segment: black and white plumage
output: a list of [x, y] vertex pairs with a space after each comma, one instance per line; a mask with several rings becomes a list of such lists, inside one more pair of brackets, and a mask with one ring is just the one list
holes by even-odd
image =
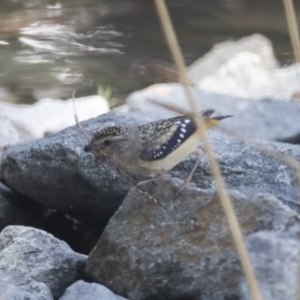
[[[172, 169], [176, 165], [186, 158], [190, 154], [196, 150], [201, 140], [199, 133], [198, 122], [187, 116], [179, 116], [171, 118], [157, 121], [138, 126], [127, 127], [123, 126], [115, 126], [102, 129], [95, 133], [90, 143], [85, 148], [86, 151], [91, 152], [98, 157], [102, 155], [111, 157], [130, 172], [137, 174], [153, 174]], [[210, 117], [215, 112], [211, 108], [201, 112], [204, 119], [206, 129], [213, 127], [221, 120], [230, 116]]]
[[[185, 116], [178, 116], [180, 117], [169, 118], [171, 119], [162, 120], [150, 123], [140, 126], [140, 135], [143, 140], [143, 147], [144, 149], [141, 154], [140, 158], [145, 161], [150, 161], [159, 160], [164, 158], [174, 151], [181, 145], [190, 137], [197, 131], [197, 126], [196, 122], [189, 118]], [[209, 117], [213, 114], [214, 110], [208, 109], [209, 110], [202, 111], [202, 115], [205, 119]]]
[[125, 132], [126, 131], [125, 127], [121, 126], [111, 126], [113, 127], [108, 127], [101, 130], [95, 133], [94, 138], [97, 139], [101, 140], [101, 139], [113, 137], [123, 135]]

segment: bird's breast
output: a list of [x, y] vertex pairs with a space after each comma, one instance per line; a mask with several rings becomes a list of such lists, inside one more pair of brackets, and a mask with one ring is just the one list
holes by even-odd
[[146, 161], [140, 160], [140, 166], [144, 168], [151, 169], [153, 170], [153, 173], [157, 172], [161, 170], [169, 170], [171, 169], [182, 161], [196, 149], [201, 139], [200, 138], [198, 134], [194, 134], [186, 140], [186, 141], [173, 151], [171, 152], [165, 157], [159, 160], [151, 161]]

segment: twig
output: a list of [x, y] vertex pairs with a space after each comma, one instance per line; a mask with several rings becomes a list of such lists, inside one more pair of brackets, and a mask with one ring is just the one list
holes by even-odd
[[300, 63], [300, 47], [299, 34], [296, 16], [294, 7], [293, 0], [283, 0], [284, 5], [288, 24], [289, 32], [291, 39], [295, 58], [296, 62]]
[[[293, 0], [283, 0], [284, 5], [288, 24], [289, 32], [291, 38], [293, 49], [294, 54], [296, 62], [298, 63], [297, 68], [298, 73], [298, 77], [300, 77], [299, 62], [300, 64], [300, 47], [299, 34], [298, 27], [295, 10], [293, 2]], [[297, 294], [297, 299], [300, 300], [300, 286], [298, 283]], [[298, 281], [300, 277], [300, 264], [299, 262], [298, 275]], [[298, 176], [298, 180], [299, 182], [299, 178]], [[299, 170], [298, 173], [299, 175]]]
[[196, 102], [193, 96], [193, 94], [189, 85], [188, 78], [183, 57], [168, 13], [168, 11], [164, 0], [155, 0], [165, 34], [175, 62], [177, 66], [182, 79], [183, 84], [186, 90], [192, 113], [194, 113], [194, 118], [199, 125], [199, 133], [203, 140], [207, 152], [210, 165], [212, 172], [217, 183], [218, 191], [220, 196], [220, 200], [222, 205], [239, 255], [252, 295], [255, 300], [261, 300], [263, 299], [255, 273], [248, 253], [244, 242], [242, 232], [230, 198], [226, 189], [224, 180], [221, 173], [218, 163], [214, 156], [211, 144], [205, 134], [204, 121], [201, 114], [196, 117], [197, 108], [196, 107]]
[[81, 125], [81, 124], [78, 119], [78, 115], [76, 109], [75, 102], [75, 98], [76, 90], [73, 90], [72, 95], [72, 99], [74, 112], [74, 116], [77, 127], [78, 127], [83, 135], [87, 138], [88, 142], [90, 142], [92, 138], [92, 137]]

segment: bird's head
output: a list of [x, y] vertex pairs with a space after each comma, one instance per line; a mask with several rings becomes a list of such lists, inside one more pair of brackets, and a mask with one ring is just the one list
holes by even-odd
[[124, 141], [126, 138], [126, 128], [121, 126], [115, 126], [111, 127], [108, 127], [101, 130], [95, 133], [91, 141], [84, 149], [87, 152], [91, 152], [96, 155], [99, 154], [104, 153], [102, 152], [107, 153], [120, 146], [120, 142]]
[[207, 129], [209, 129], [215, 126], [222, 120], [226, 118], [232, 117], [232, 115], [216, 116], [212, 116], [215, 111], [214, 109], [207, 109], [202, 111], [198, 114], [201, 114], [203, 118]]
[[211, 116], [205, 119], [205, 124], [207, 128], [207, 129], [211, 128], [215, 126], [222, 120], [226, 118], [232, 117], [232, 115], [226, 115], [222, 116]]

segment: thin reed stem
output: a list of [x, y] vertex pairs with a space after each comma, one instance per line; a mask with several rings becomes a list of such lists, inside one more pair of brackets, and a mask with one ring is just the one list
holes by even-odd
[[166, 5], [164, 0], [155, 0], [156, 4], [164, 31], [170, 48], [175, 62], [177, 66], [184, 86], [187, 94], [191, 109], [194, 114], [195, 121], [199, 124], [199, 133], [203, 140], [207, 153], [211, 169], [217, 184], [220, 200], [222, 205], [238, 252], [252, 295], [254, 300], [261, 300], [263, 299], [255, 273], [248, 253], [244, 242], [242, 232], [230, 198], [228, 194], [222, 174], [218, 163], [214, 156], [211, 144], [205, 133], [204, 121], [200, 113], [198, 118], [196, 116], [197, 108], [195, 99], [190, 86], [189, 87], [189, 82], [182, 53], [171, 22]]
[[[293, 50], [296, 62], [300, 64], [300, 46], [299, 33], [296, 15], [293, 0], [283, 0], [284, 5], [285, 9], [289, 32], [291, 38]], [[300, 300], [300, 286], [298, 283], [297, 295], [297, 299]], [[300, 74], [299, 65], [297, 69], [298, 71], [298, 77], [300, 77]], [[300, 277], [300, 265], [299, 263], [298, 278]]]
[[292, 44], [293, 48], [293, 50], [296, 62], [300, 63], [300, 45], [299, 34], [296, 16], [294, 7], [293, 0], [283, 0], [284, 5], [285, 9], [288, 26]]
[[192, 114], [193, 112], [196, 116], [197, 110], [196, 102], [193, 99], [192, 91], [190, 87], [190, 82], [186, 70], [184, 59], [182, 55], [174, 29], [166, 6], [164, 1], [159, 0], [155, 0], [156, 4], [165, 33], [166, 38], [171, 52], [174, 60], [177, 66], [181, 79], [182, 84], [186, 87], [186, 91]]

